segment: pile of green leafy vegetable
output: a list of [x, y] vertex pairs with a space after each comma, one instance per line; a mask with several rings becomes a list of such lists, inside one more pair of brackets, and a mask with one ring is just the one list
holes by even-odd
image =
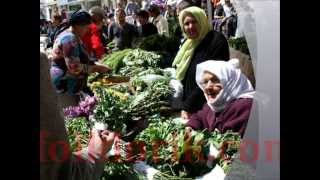
[[115, 48], [116, 45], [115, 42], [111, 41], [113, 42], [109, 42], [107, 45], [108, 48], [111, 49]]
[[129, 107], [129, 110], [132, 116], [136, 118], [149, 116], [156, 113], [161, 111], [164, 108], [169, 106], [169, 97], [173, 94], [173, 90], [170, 88], [169, 83], [169, 79], [164, 78], [164, 79], [156, 81], [151, 84], [142, 91], [137, 93], [131, 100]]
[[141, 72], [150, 68], [160, 67], [159, 66], [162, 59], [162, 56], [153, 52], [149, 52], [144, 50], [138, 49], [136, 49], [131, 51], [124, 57], [123, 61], [124, 65], [119, 71], [119, 74], [125, 76], [129, 76], [131, 77]]
[[231, 167], [230, 165], [231, 161], [234, 157], [234, 156], [239, 150], [241, 141], [241, 137], [239, 133], [233, 132], [230, 130], [228, 130], [224, 133], [219, 132], [217, 129], [211, 133], [208, 141], [214, 145], [217, 149], [221, 149], [221, 148], [225, 149], [222, 157], [219, 159], [218, 164], [221, 166], [225, 173], [228, 173]]
[[145, 38], [139, 43], [137, 47], [144, 50], [148, 51], [165, 52], [174, 52], [178, 51], [180, 43], [179, 38], [178, 38], [174, 36], [170, 37], [166, 37], [165, 35], [155, 34], [156, 35], [152, 35]]
[[126, 98], [122, 98], [113, 91], [111, 91], [102, 87], [97, 87], [95, 90], [95, 95], [98, 99], [98, 103], [95, 109], [94, 108], [93, 118], [92, 120], [96, 122], [100, 122], [106, 124], [107, 124], [109, 130], [110, 130], [124, 134], [126, 131], [126, 125], [130, 118], [129, 114], [127, 113], [128, 111], [129, 102]]
[[236, 38], [232, 38], [228, 39], [229, 45], [235, 49], [240, 51], [248, 55], [250, 55], [250, 54], [247, 42], [245, 37], [244, 36], [242, 37]]
[[139, 175], [133, 170], [132, 163], [128, 163], [120, 162], [122, 163], [114, 162], [107, 162], [105, 166], [105, 168], [101, 178], [101, 180], [119, 179], [128, 180], [139, 180]]
[[135, 139], [145, 142], [147, 151], [147, 163], [160, 171], [164, 173], [161, 177], [165, 174], [168, 176], [172, 176], [178, 178], [196, 177], [196, 176], [204, 173], [210, 170], [206, 165], [204, 158], [202, 160], [200, 155], [205, 153], [203, 152], [208, 149], [208, 146], [201, 146], [204, 141], [204, 134], [199, 132], [194, 134], [189, 137], [185, 132], [183, 125], [174, 123], [172, 120], [160, 121], [154, 123], [150, 123], [148, 128], [141, 132]]
[[[173, 90], [170, 88], [169, 84], [170, 78], [164, 77], [160, 80], [154, 81], [147, 85], [147, 87], [133, 95], [128, 94], [128, 86], [124, 87], [124, 86], [118, 90], [110, 88], [98, 87], [95, 90], [95, 94], [97, 98], [98, 103], [95, 108], [93, 112], [93, 117], [94, 121], [100, 122], [104, 123], [108, 125], [108, 129], [124, 133], [126, 132], [126, 124], [133, 120], [137, 120], [144, 119], [151, 115], [160, 111], [164, 108], [169, 106], [169, 97], [173, 94]], [[122, 90], [123, 92], [118, 91]]]
[[218, 150], [227, 142], [234, 142], [226, 148], [224, 157], [218, 157], [220, 158], [217, 162], [224, 170], [227, 174], [230, 168], [230, 160], [226, 159], [225, 156], [232, 156], [234, 154], [239, 150], [240, 140], [240, 134], [229, 131], [223, 134], [216, 130], [210, 133], [206, 130], [202, 131], [193, 131], [190, 133], [186, 132], [183, 125], [175, 122], [170, 118], [165, 120], [158, 116], [149, 119], [150, 123], [149, 126], [136, 137], [137, 140], [145, 142], [147, 151], [146, 154], [147, 163], [162, 172], [157, 174], [158, 178], [167, 179], [175, 177], [176, 179], [183, 178], [194, 178], [208, 172], [212, 169], [206, 166], [206, 160], [211, 142]]
[[67, 132], [68, 137], [70, 145], [72, 151], [76, 151], [80, 150], [88, 145], [88, 141], [90, 128], [90, 124], [88, 120], [84, 117], [77, 117], [75, 118], [68, 118], [65, 120]]
[[[193, 178], [203, 174], [211, 170], [206, 165], [205, 160], [208, 153], [210, 144], [212, 144], [218, 149], [225, 146], [225, 141], [231, 141], [236, 142], [227, 146], [224, 156], [218, 159], [217, 163], [227, 172], [230, 166], [230, 159], [239, 148], [240, 140], [240, 136], [236, 133], [229, 131], [223, 134], [217, 131], [212, 132], [202, 131], [194, 131], [190, 134], [186, 133], [183, 125], [175, 122], [172, 117], [165, 117], [160, 115], [162, 110], [169, 105], [168, 101], [173, 92], [169, 85], [171, 79], [169, 74], [159, 67], [160, 62], [163, 60], [161, 55], [140, 49], [129, 49], [121, 51], [114, 52], [106, 57], [103, 63], [114, 69], [113, 74], [118, 75], [127, 76], [131, 77], [130, 85], [118, 85], [109, 87], [103, 86], [100, 80], [103, 75], [98, 73], [89, 77], [90, 83], [97, 83], [93, 90], [97, 101], [90, 119], [94, 122], [101, 122], [107, 125], [109, 130], [118, 132], [124, 136], [130, 128], [129, 123], [133, 121], [148, 119], [149, 126], [136, 136], [134, 140], [139, 140], [145, 142], [146, 146], [146, 162], [161, 171], [154, 176], [154, 179], [174, 179]], [[68, 135], [73, 149], [79, 148], [79, 143], [84, 146], [88, 143], [90, 123], [86, 118], [74, 118], [67, 121]], [[123, 162], [114, 162], [110, 161], [106, 164], [104, 173], [102, 179], [126, 179], [139, 179], [139, 175], [134, 172], [132, 166], [132, 162], [127, 161], [122, 157]], [[157, 47], [146, 47], [149, 48], [164, 48], [162, 44]], [[154, 154], [154, 148], [158, 148], [157, 154]], [[79, 133], [82, 138], [79, 142], [79, 139]], [[155, 43], [164, 43], [160, 41]]]
[[106, 65], [111, 68], [114, 74], [118, 73], [119, 69], [124, 66], [123, 62], [123, 58], [129, 53], [133, 50], [131, 49], [124, 49], [124, 50], [112, 52], [112, 53], [103, 58], [102, 62]]

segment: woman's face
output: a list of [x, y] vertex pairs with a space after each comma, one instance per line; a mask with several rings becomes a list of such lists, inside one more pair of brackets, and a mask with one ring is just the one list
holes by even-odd
[[188, 38], [191, 39], [196, 39], [199, 35], [199, 28], [198, 23], [194, 17], [190, 15], [187, 15], [184, 19], [183, 24], [185, 33], [186, 33]]
[[219, 78], [215, 75], [209, 72], [204, 72], [202, 80], [201, 85], [204, 91], [205, 96], [207, 97], [207, 101], [210, 102], [216, 100], [216, 98], [219, 93], [223, 88], [222, 84], [220, 82]]

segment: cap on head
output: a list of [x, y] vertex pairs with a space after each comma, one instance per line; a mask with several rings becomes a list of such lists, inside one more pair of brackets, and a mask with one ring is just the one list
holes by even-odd
[[89, 13], [83, 10], [79, 10], [79, 11], [74, 12], [71, 16], [69, 21], [70, 25], [86, 25], [91, 24], [92, 20], [92, 19]]

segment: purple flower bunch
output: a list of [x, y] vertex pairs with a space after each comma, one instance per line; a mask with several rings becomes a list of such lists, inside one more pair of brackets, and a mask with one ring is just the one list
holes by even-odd
[[87, 96], [84, 100], [80, 102], [78, 106], [72, 106], [65, 108], [64, 109], [64, 115], [69, 118], [82, 117], [88, 117], [92, 114], [96, 104], [97, 104], [97, 99], [95, 96], [89, 97], [91, 96]]

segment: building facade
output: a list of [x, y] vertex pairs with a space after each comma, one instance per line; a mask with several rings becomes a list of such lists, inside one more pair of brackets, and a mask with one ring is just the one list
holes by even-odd
[[[92, 7], [95, 6], [99, 6], [106, 9], [110, 10], [112, 9], [116, 9], [120, 3], [121, 5], [125, 7], [125, 5], [127, 2], [127, 0], [40, 0], [40, 18], [51, 20], [54, 14], [60, 14], [64, 10], [69, 18], [70, 14], [77, 10], [82, 9], [88, 10]], [[139, 2], [141, 1], [139, 0], [135, 0]]]

